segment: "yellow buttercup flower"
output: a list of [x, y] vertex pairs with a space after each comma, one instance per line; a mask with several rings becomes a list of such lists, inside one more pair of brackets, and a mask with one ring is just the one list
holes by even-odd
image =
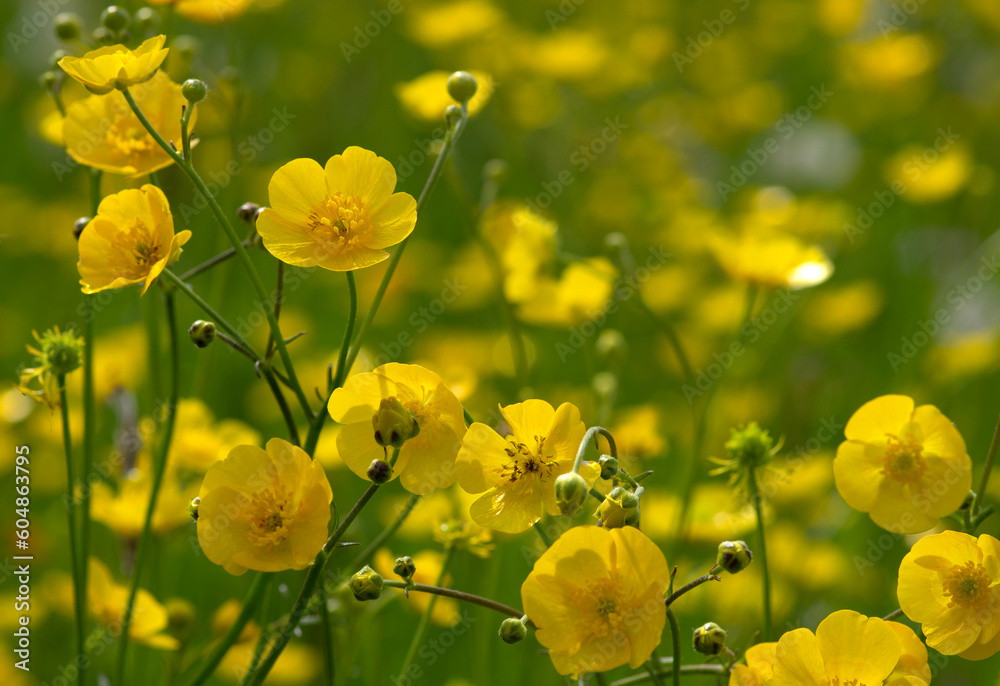
[[267, 250], [278, 259], [288, 264], [304, 267], [318, 266], [335, 271], [348, 271], [372, 265], [387, 259], [389, 254], [383, 250], [402, 241], [412, 232], [416, 222], [416, 202], [408, 193], [393, 193], [396, 183], [396, 173], [391, 163], [368, 150], [353, 146], [329, 159], [324, 169], [313, 159], [296, 159], [281, 167], [272, 177], [268, 189], [271, 206], [259, 215], [256, 226]]
[[[452, 72], [442, 71], [432, 71], [418, 77], [411, 81], [397, 84], [395, 88], [395, 94], [405, 109], [417, 118], [429, 122], [443, 123], [445, 109], [450, 105], [459, 105], [448, 93], [447, 82]], [[468, 116], [473, 116], [482, 110], [489, 101], [496, 86], [491, 76], [485, 72], [473, 70], [471, 72], [477, 83], [476, 93], [468, 102]]]
[[332, 491], [322, 466], [301, 449], [281, 439], [275, 438], [267, 442], [266, 450], [250, 445], [236, 446], [227, 457], [209, 468], [201, 487], [197, 534], [202, 549], [211, 561], [222, 566], [231, 574], [239, 575], [250, 569], [261, 571], [280, 571], [306, 568], [326, 542]]
[[138, 189], [127, 189], [106, 197], [100, 203], [97, 214], [85, 227], [78, 241], [79, 255], [78, 269], [84, 293], [91, 293], [143, 283], [142, 295], [166, 267], [179, 259], [181, 248], [191, 236], [189, 229], [174, 235], [173, 220], [166, 197], [158, 187], [147, 184]]
[[[117, 481], [117, 491], [104, 482], [95, 482], [91, 494], [93, 519], [102, 523], [122, 538], [137, 539], [142, 531], [152, 489], [152, 472], [149, 455], [140, 455], [137, 467], [132, 469]], [[197, 485], [185, 486], [171, 474], [167, 474], [160, 489], [151, 526], [154, 534], [167, 533], [189, 522], [190, 518], [186, 511], [189, 502], [198, 492]]]
[[932, 528], [940, 518], [955, 512], [965, 499], [971, 486], [972, 465], [963, 439], [952, 423], [933, 405], [914, 406], [914, 401], [907, 396], [885, 395], [868, 402], [854, 413], [845, 427], [845, 441], [839, 445], [834, 463], [836, 486], [844, 500], [853, 508], [868, 513], [876, 524], [895, 533], [918, 533]]
[[196, 472], [203, 473], [219, 460], [224, 458], [232, 449], [241, 444], [258, 444], [262, 438], [257, 431], [239, 420], [231, 419], [217, 421], [210, 408], [202, 400], [191, 398], [180, 400], [178, 404], [174, 436], [171, 444], [168, 463], [171, 468], [180, 468]]
[[341, 457], [350, 469], [359, 476], [368, 479], [367, 472], [373, 461], [385, 459], [387, 449], [376, 440], [373, 419], [384, 400], [394, 400], [415, 420], [419, 433], [403, 442], [391, 478], [399, 477], [405, 490], [422, 495], [448, 486], [455, 482], [455, 459], [465, 433], [464, 412], [461, 404], [437, 374], [417, 365], [389, 363], [370, 372], [353, 376], [331, 395], [328, 407], [331, 417], [337, 422], [345, 425], [337, 435], [337, 447]]
[[729, 686], [763, 686], [772, 672], [777, 642], [755, 644], [744, 652], [746, 663], [736, 665], [730, 675]]
[[[484, 423], [475, 423], [468, 429], [456, 462], [459, 485], [470, 494], [486, 493], [472, 504], [469, 512], [476, 523], [500, 531], [515, 533], [525, 530], [541, 518], [543, 505], [550, 514], [560, 514], [555, 493], [555, 481], [558, 476], [571, 471], [579, 445], [586, 431], [577, 407], [565, 402], [555, 411], [548, 402], [531, 398], [525, 402], [499, 408], [509, 430], [502, 436]], [[579, 471], [591, 487], [600, 471], [595, 464], [586, 464]]]
[[[123, 94], [117, 92], [104, 96], [90, 96], [68, 105], [63, 123], [63, 138], [69, 155], [81, 164], [132, 178], [149, 174], [173, 164], [172, 158], [152, 138], [128, 105]], [[181, 86], [175, 83], [164, 73], [158, 72], [146, 83], [131, 93], [146, 118], [165, 140], [179, 142], [181, 138], [180, 115], [183, 107], [191, 107], [182, 95]], [[197, 107], [192, 114], [189, 127], [193, 127], [197, 120]]]
[[[758, 683], [774, 686], [847, 686], [851, 684], [909, 686], [921, 686], [929, 683], [930, 677], [926, 654], [912, 630], [901, 624], [868, 617], [851, 610], [841, 610], [830, 615], [819, 624], [814, 635], [809, 629], [798, 629], [785, 633], [775, 645], [771, 674], [767, 676], [767, 654], [763, 649], [756, 666], [757, 674], [764, 677]], [[732, 676], [729, 684], [753, 684], [753, 681], [734, 681]], [[734, 671], [735, 678], [746, 678], [746, 671], [741, 671], [738, 677]]]
[[115, 89], [122, 90], [130, 86], [145, 82], [151, 78], [165, 59], [169, 49], [163, 47], [166, 39], [163, 34], [144, 41], [136, 50], [131, 50], [120, 44], [102, 47], [87, 53], [81, 58], [70, 56], [63, 57], [58, 63], [65, 73], [82, 84], [93, 93], [103, 95]]
[[641, 666], [660, 642], [666, 616], [663, 595], [669, 585], [669, 571], [663, 552], [644, 534], [636, 528], [608, 529], [584, 525], [568, 530], [539, 558], [521, 588], [523, 609], [535, 625], [538, 642], [549, 649], [549, 655], [558, 673], [578, 678], [582, 673], [606, 671], [627, 663], [633, 668]]
[[161, 6], [168, 5], [180, 15], [192, 21], [209, 25], [216, 25], [237, 18], [246, 12], [254, 0], [147, 0], [148, 4]]
[[[119, 628], [127, 604], [130, 591], [127, 586], [115, 583], [108, 568], [96, 558], [89, 558], [87, 598], [90, 610], [101, 623]], [[176, 639], [164, 633], [168, 626], [168, 615], [166, 609], [149, 593], [143, 589], [139, 589], [136, 595], [132, 618], [129, 629], [129, 636], [133, 641], [140, 642], [155, 648], [172, 650], [180, 646]]]
[[804, 244], [795, 236], [757, 231], [747, 231], [736, 237], [717, 233], [708, 238], [708, 245], [723, 271], [733, 279], [764, 288], [774, 288], [785, 287], [795, 289], [817, 285], [827, 280], [833, 274], [833, 265], [820, 247]]
[[986, 659], [1000, 650], [1000, 541], [985, 533], [976, 538], [960, 532], [946, 531], [921, 538], [903, 559], [899, 569], [897, 593], [901, 608], [910, 619], [921, 624], [928, 645], [946, 655], [957, 655], [970, 660]]

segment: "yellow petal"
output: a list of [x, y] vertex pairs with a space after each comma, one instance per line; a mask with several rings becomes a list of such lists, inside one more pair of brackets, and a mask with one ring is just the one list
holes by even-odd
[[887, 433], [898, 435], [910, 421], [914, 408], [913, 400], [907, 396], [897, 395], [885, 395], [874, 399], [861, 406], [850, 418], [845, 428], [846, 439], [865, 442], [884, 442]]

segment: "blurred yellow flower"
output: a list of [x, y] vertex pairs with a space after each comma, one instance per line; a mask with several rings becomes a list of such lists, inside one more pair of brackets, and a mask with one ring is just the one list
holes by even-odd
[[[173, 160], [152, 138], [132, 111], [121, 93], [116, 92], [105, 96], [92, 96], [76, 101], [67, 107], [63, 125], [63, 136], [68, 155], [81, 164], [131, 178], [146, 175], [173, 164]], [[181, 141], [180, 113], [183, 107], [190, 107], [181, 92], [181, 86], [175, 83], [164, 73], [158, 72], [153, 78], [132, 94], [149, 123], [167, 140]], [[196, 107], [189, 123], [193, 127], [197, 120]]]
[[219, 460], [224, 458], [232, 449], [241, 444], [255, 445], [260, 443], [261, 437], [257, 431], [241, 421], [232, 419], [216, 421], [213, 413], [203, 401], [193, 398], [179, 400], [174, 435], [171, 445], [169, 457], [169, 466], [173, 469], [181, 468], [203, 473]]
[[554, 258], [558, 245], [557, 224], [546, 219], [525, 205], [511, 202], [500, 202], [487, 209], [481, 220], [480, 229], [485, 239], [498, 255], [504, 278], [504, 293], [508, 301], [515, 303], [528, 299], [535, 293], [546, 264]]
[[415, 5], [409, 15], [409, 33], [417, 43], [429, 48], [436, 49], [446, 47], [470, 40], [502, 25], [504, 18], [503, 13], [492, 4], [484, 0], [457, 0], [427, 7]]
[[786, 287], [795, 289], [817, 285], [827, 280], [833, 272], [833, 265], [820, 247], [805, 245], [793, 236], [756, 231], [734, 236], [728, 236], [718, 232], [709, 236], [708, 245], [723, 271], [732, 278], [753, 285], [766, 288]]
[[391, 478], [399, 477], [404, 488], [412, 493], [423, 495], [451, 485], [455, 479], [455, 458], [466, 430], [462, 405], [438, 375], [417, 365], [390, 363], [380, 366], [371, 372], [353, 376], [331, 396], [328, 406], [331, 417], [344, 426], [337, 435], [337, 446], [341, 457], [350, 469], [363, 478], [368, 479], [367, 471], [373, 461], [385, 459], [386, 449], [376, 441], [373, 421], [383, 400], [396, 398], [419, 426], [419, 433], [403, 443]]
[[93, 93], [103, 95], [115, 89], [122, 90], [130, 86], [145, 82], [152, 77], [166, 57], [169, 49], [163, 47], [166, 39], [164, 34], [148, 39], [133, 51], [120, 44], [102, 47], [87, 53], [81, 58], [70, 56], [63, 57], [58, 64], [66, 74], [82, 84]]
[[526, 322], [554, 326], [574, 327], [588, 321], [596, 321], [604, 316], [605, 312], [611, 304], [612, 289], [619, 273], [609, 260], [603, 257], [595, 257], [573, 262], [564, 269], [558, 280], [543, 277], [536, 285], [536, 289], [527, 300], [518, 303], [517, 315]]
[[[451, 73], [446, 71], [431, 71], [408, 82], [398, 83], [395, 87], [395, 94], [404, 108], [416, 118], [429, 122], [443, 123], [445, 109], [450, 105], [460, 104], [451, 98], [447, 90], [447, 82]], [[473, 116], [482, 110], [491, 98], [496, 85], [490, 74], [476, 70], [470, 71], [476, 79], [478, 86], [475, 94], [468, 102], [468, 115]]]
[[[415, 583], [447, 587], [451, 584], [450, 574], [440, 580], [444, 556], [442, 552], [430, 550], [423, 550], [411, 556], [416, 568], [412, 578]], [[451, 598], [437, 597], [431, 616], [431, 621], [438, 626], [447, 627], [452, 626], [461, 621], [462, 617], [458, 602]], [[379, 574], [388, 579], [398, 579], [393, 570], [396, 557], [387, 548], [381, 548], [375, 553], [374, 567]], [[414, 592], [408, 594], [408, 599], [404, 597], [402, 601], [419, 614], [424, 614], [434, 596], [430, 594]]]
[[549, 650], [549, 655], [558, 673], [578, 678], [582, 673], [606, 671], [627, 663], [635, 670], [645, 661], [660, 642], [666, 616], [663, 595], [669, 585], [669, 570], [663, 553], [644, 533], [632, 527], [609, 530], [589, 525], [568, 530], [539, 558], [521, 588], [523, 609], [535, 624], [537, 640]]
[[[555, 496], [555, 481], [557, 477], [571, 470], [580, 443], [586, 431], [577, 406], [564, 402], [556, 411], [546, 401], [531, 399], [524, 402], [499, 408], [509, 430], [503, 437], [485, 424], [477, 422], [470, 427], [458, 455], [456, 463], [459, 484], [466, 491], [473, 494], [486, 493], [472, 504], [470, 513], [474, 522], [489, 528], [510, 533], [517, 533], [528, 528], [541, 518], [543, 506], [553, 515], [560, 512]], [[592, 486], [599, 472], [596, 465], [588, 464], [579, 471]]]
[[[127, 586], [115, 583], [109, 570], [101, 561], [93, 557], [89, 560], [87, 593], [89, 608], [101, 624], [120, 627], [122, 616], [126, 608], [130, 590]], [[166, 609], [149, 593], [143, 589], [138, 589], [133, 608], [133, 614], [129, 629], [129, 635], [132, 640], [159, 649], [173, 650], [179, 647], [178, 640], [164, 633], [168, 626], [168, 615]]]
[[[925, 651], [920, 665], [920, 655], [913, 653], [920, 641], [901, 640], [901, 635], [913, 634], [912, 630], [900, 624], [867, 617], [851, 610], [841, 610], [831, 614], [820, 623], [815, 634], [807, 629], [795, 629], [784, 634], [776, 643], [771, 674], [761, 681], [769, 686], [828, 686], [832, 684], [865, 684], [870, 685], [890, 683], [896, 686], [924, 686], [930, 682], [930, 674]], [[758, 664], [759, 674], [766, 675], [766, 649], [762, 649], [762, 659]]]
[[393, 193], [396, 183], [396, 172], [388, 161], [363, 148], [350, 146], [342, 154], [331, 157], [324, 168], [312, 159], [300, 158], [285, 164], [272, 176], [268, 189], [271, 205], [259, 215], [256, 226], [267, 250], [278, 259], [288, 264], [303, 267], [319, 266], [334, 271], [347, 271], [369, 266], [387, 259], [390, 255], [383, 250], [402, 241], [412, 232], [416, 222], [416, 202], [408, 193]]
[[255, 0], [146, 0], [150, 5], [169, 6], [180, 15], [192, 21], [209, 25], [215, 25], [241, 16]]
[[883, 290], [875, 281], [866, 279], [857, 281], [835, 288], [824, 288], [815, 293], [808, 302], [801, 313], [801, 321], [810, 331], [820, 336], [827, 337], [840, 335], [861, 329], [870, 324], [883, 308], [885, 300]]
[[891, 157], [885, 164], [883, 175], [890, 184], [902, 183], [902, 197], [913, 203], [922, 204], [942, 201], [951, 197], [967, 184], [973, 174], [974, 161], [968, 146], [954, 140], [958, 135], [940, 128], [940, 134], [931, 146], [925, 148], [918, 146], [908, 146]]
[[981, 660], [1000, 652], [1000, 615], [996, 612], [1000, 602], [1000, 541], [985, 533], [977, 538], [960, 532], [946, 531], [924, 537], [917, 541], [900, 563], [897, 593], [902, 610], [911, 620], [920, 623], [928, 646], [946, 655], [957, 655], [970, 660]]
[[[142, 453], [137, 460], [137, 465], [120, 478], [114, 489], [107, 482], [98, 482], [93, 485], [91, 495], [92, 519], [102, 523], [123, 539], [137, 539], [143, 527], [152, 487], [152, 467], [149, 454]], [[152, 522], [152, 531], [156, 534], [168, 533], [191, 520], [187, 510], [190, 500], [198, 494], [197, 483], [185, 484], [179, 481], [168, 471], [161, 485]]]
[[866, 403], [853, 414], [845, 428], [846, 440], [838, 447], [834, 470], [837, 489], [848, 505], [862, 512], [868, 512], [876, 524], [895, 533], [911, 534], [929, 530], [943, 517], [955, 512], [965, 499], [971, 486], [972, 465], [964, 441], [955, 426], [933, 405], [915, 407], [912, 398], [900, 395], [885, 395]]
[[175, 235], [172, 216], [166, 197], [158, 187], [147, 184], [138, 189], [127, 189], [106, 197], [100, 203], [97, 214], [85, 227], [78, 241], [79, 255], [78, 269], [85, 294], [142, 283], [142, 295], [166, 267], [179, 259], [181, 248], [191, 236], [191, 231], [185, 230]]
[[877, 88], [890, 88], [904, 84], [927, 71], [937, 60], [936, 52], [929, 40], [920, 34], [899, 34], [892, 33], [871, 39], [868, 43], [847, 45], [843, 47], [843, 58], [846, 74], [850, 80]]
[[[284, 648], [267, 677], [267, 684], [314, 684], [322, 669], [322, 662], [316, 650], [312, 647], [301, 642], [293, 641]], [[254, 659], [256, 648], [261, 636], [261, 627], [251, 619], [245, 626], [236, 641], [222, 659], [214, 673], [215, 677], [233, 683], [242, 683]], [[232, 599], [222, 604], [213, 615], [211, 620], [212, 632], [218, 639], [223, 636], [236, 619], [242, 607], [239, 601]], [[273, 643], [273, 637], [265, 643], [265, 652]]]
[[267, 443], [266, 450], [250, 445], [236, 446], [227, 457], [210, 467], [201, 486], [197, 536], [202, 549], [211, 561], [222, 566], [231, 574], [239, 575], [250, 569], [261, 571], [280, 571], [306, 568], [326, 542], [332, 491], [322, 466], [301, 449], [281, 439], [275, 438]]

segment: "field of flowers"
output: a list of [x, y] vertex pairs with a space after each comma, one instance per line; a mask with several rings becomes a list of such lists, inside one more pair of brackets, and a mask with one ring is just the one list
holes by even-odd
[[1000, 4], [989, 0], [142, 0], [13, 0], [0, 6], [3, 157], [0, 163], [0, 357], [10, 383], [0, 390], [0, 678], [6, 686], [263, 684], [500, 686], [504, 684], [839, 686], [1000, 684], [1000, 478], [990, 479], [1000, 441], [1000, 204]]

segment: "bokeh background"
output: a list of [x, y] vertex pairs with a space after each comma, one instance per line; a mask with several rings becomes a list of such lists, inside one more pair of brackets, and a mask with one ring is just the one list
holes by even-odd
[[[960, 428], [976, 466], [982, 465], [999, 410], [1000, 296], [997, 193], [1000, 5], [990, 0], [747, 0], [696, 2], [669, 0], [397, 0], [395, 14], [382, 1], [254, 0], [242, 15], [211, 26], [165, 12], [160, 24], [173, 46], [165, 68], [172, 79], [203, 78], [211, 90], [198, 112], [196, 164], [228, 212], [249, 201], [267, 205], [267, 182], [278, 167], [296, 157], [324, 160], [353, 144], [373, 150], [396, 165], [399, 189], [417, 196], [428, 174], [448, 97], [433, 71], [476, 70], [484, 95], [422, 214], [356, 369], [390, 361], [419, 362], [443, 375], [475, 418], [488, 421], [497, 406], [529, 397], [576, 403], [587, 423], [610, 426], [634, 470], [653, 469], [642, 504], [642, 525], [686, 581], [708, 570], [720, 540], [753, 536], [753, 516], [722, 479], [707, 474], [733, 426], [754, 420], [784, 440], [767, 512], [778, 627], [811, 627], [841, 607], [881, 616], [895, 609], [895, 570], [914, 539], [888, 534], [845, 505], [834, 489], [831, 462], [847, 419], [863, 402], [889, 392], [936, 405]], [[75, 12], [92, 32], [103, 4], [76, 0], [14, 0], [0, 7], [3, 38], [0, 187], [0, 363], [13, 383], [33, 330], [76, 325], [95, 315], [99, 419], [98, 462], [112, 467], [95, 478], [111, 513], [93, 525], [93, 552], [123, 585], [134, 549], [127, 524], [141, 509], [122, 495], [141, 472], [123, 473], [111, 457], [119, 432], [154, 427], [167, 369], [163, 343], [155, 338], [159, 293], [130, 289], [102, 294], [97, 313], [82, 305], [73, 222], [89, 212], [87, 173], [68, 161], [52, 99], [38, 81], [55, 50], [80, 51], [55, 39], [51, 10]], [[32, 673], [17, 672], [7, 651], [0, 672], [7, 684], [55, 683], [72, 651], [65, 508], [66, 479], [57, 416], [8, 389], [1, 392], [0, 560], [13, 556], [13, 446], [29, 444], [32, 458]], [[174, 518], [163, 525], [142, 584], [161, 604], [183, 598], [195, 608], [181, 651], [132, 647], [137, 684], [169, 681], [214, 638], [231, 599], [243, 598], [250, 576], [234, 578], [201, 556], [183, 506], [198, 480], [176, 483]], [[217, 344], [205, 350], [182, 348], [182, 412], [175, 453], [221, 458], [230, 445], [285, 435], [267, 388], [242, 357]], [[562, 683], [534, 638], [510, 647], [497, 638], [498, 614], [443, 604], [416, 662], [427, 684]], [[335, 595], [336, 684], [392, 683], [420, 614], [394, 591], [368, 606]], [[344, 278], [332, 272], [293, 269], [281, 320], [286, 333], [307, 332], [290, 346], [306, 388], [324, 387], [327, 364], [335, 361], [348, 308]], [[696, 590], [678, 603], [686, 662], [698, 662], [686, 632], [709, 620], [723, 625], [737, 649], [760, 627], [759, 569]], [[529, 533], [495, 536], [487, 557], [458, 552], [450, 565], [451, 585], [515, 605], [539, 542]], [[834, 271], [810, 289], [757, 288], [750, 328], [740, 333], [747, 301], [747, 274], [780, 260], [747, 247], [757, 237], [782, 236], [823, 250]], [[193, 230], [177, 273], [225, 249], [227, 241], [176, 168], [159, 173], [178, 228]], [[228, 262], [191, 282], [262, 348], [266, 335], [241, 268]], [[469, 505], [458, 493], [427, 498], [389, 545], [391, 556], [422, 553], [431, 571], [443, 550], [431, 530]], [[495, 213], [536, 210], [547, 222], [542, 243], [514, 247], [478, 205], [496, 182]], [[971, 663], [930, 653], [937, 684], [997, 684], [1000, 659]], [[308, 623], [280, 678], [318, 684], [320, 630]], [[318, 449], [343, 510], [365, 485], [339, 462], [331, 426]], [[390, 521], [407, 495], [396, 485], [384, 491], [347, 538], [364, 542]], [[269, 622], [291, 604], [302, 573], [285, 573], [268, 606]], [[10, 644], [14, 583], [7, 563], [0, 572], [0, 622]], [[384, 268], [359, 271], [360, 311], [365, 313]], [[526, 346], [527, 368], [517, 372], [509, 341], [512, 319]], [[275, 261], [260, 249], [253, 255], [267, 283], [274, 280]], [[675, 333], [690, 361], [690, 385], [670, 339]], [[183, 326], [202, 316], [187, 302], [179, 303]], [[129, 183], [105, 173], [105, 195]], [[510, 285], [520, 266], [530, 272], [529, 284]], [[83, 97], [82, 89], [65, 84], [67, 101]], [[745, 353], [726, 356], [733, 340], [743, 341]], [[981, 531], [998, 535], [1000, 519], [992, 518]], [[100, 670], [110, 669], [109, 652], [94, 658]], [[82, 420], [78, 403], [71, 410], [77, 437]]]

